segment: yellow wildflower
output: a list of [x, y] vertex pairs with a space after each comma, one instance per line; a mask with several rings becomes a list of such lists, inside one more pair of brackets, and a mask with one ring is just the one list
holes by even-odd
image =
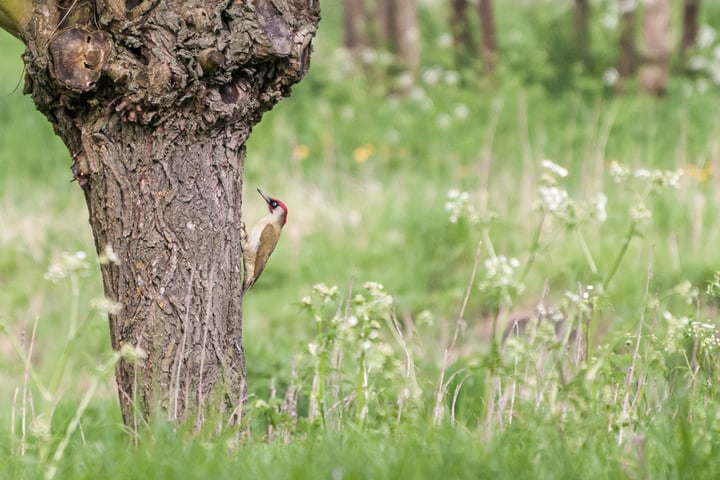
[[357, 163], [363, 163], [367, 162], [369, 158], [374, 152], [373, 146], [369, 144], [365, 144], [360, 147], [356, 148], [353, 152], [353, 160]]
[[301, 161], [305, 159], [309, 156], [309, 148], [307, 145], [303, 144], [297, 144], [293, 149], [293, 158]]

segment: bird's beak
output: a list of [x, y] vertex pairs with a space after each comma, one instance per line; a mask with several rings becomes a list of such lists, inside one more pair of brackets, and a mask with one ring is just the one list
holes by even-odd
[[257, 188], [258, 193], [260, 194], [265, 201], [269, 204], [271, 204], [272, 200], [259, 188]]

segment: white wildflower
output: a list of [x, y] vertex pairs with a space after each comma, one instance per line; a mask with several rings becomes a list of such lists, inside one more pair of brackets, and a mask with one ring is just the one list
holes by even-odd
[[707, 25], [702, 25], [699, 30], [697, 40], [698, 47], [701, 49], [705, 49], [710, 47], [715, 43], [717, 36], [716, 30], [711, 27]]
[[416, 322], [418, 326], [431, 326], [435, 324], [435, 318], [432, 312], [428, 310], [422, 310], [417, 316]]
[[421, 76], [422, 82], [428, 85], [433, 85], [437, 84], [440, 80], [443, 72], [441, 67], [436, 65], [428, 68], [424, 70]]
[[452, 223], [457, 223], [461, 218], [465, 218], [472, 224], [477, 224], [480, 220], [478, 212], [470, 202], [470, 197], [468, 192], [462, 192], [456, 189], [452, 189], [448, 191], [448, 200], [444, 206], [445, 210], [450, 213], [449, 220]]
[[453, 111], [453, 115], [457, 118], [462, 120], [463, 119], [467, 118], [469, 115], [469, 111], [468, 107], [464, 104], [457, 104], [454, 109]]
[[378, 292], [382, 292], [384, 289], [384, 285], [378, 282], [368, 281], [363, 284], [363, 288], [367, 290], [372, 294], [377, 294]]
[[130, 363], [133, 363], [140, 360], [147, 358], [147, 354], [141, 347], [137, 347], [127, 343], [126, 343], [121, 346], [120, 353], [121, 357]]
[[89, 268], [89, 264], [86, 260], [86, 253], [82, 251], [72, 253], [64, 252], [50, 264], [44, 278], [53, 282], [59, 281], [67, 277], [72, 272], [81, 270], [85, 270]]
[[627, 166], [622, 165], [616, 161], [612, 161], [610, 165], [608, 173], [609, 173], [610, 177], [614, 180], [617, 185], [627, 180], [630, 175], [630, 171]]
[[551, 173], [557, 176], [557, 177], [564, 178], [568, 176], [568, 170], [552, 161], [547, 159], [545, 159], [540, 162], [541, 167]]
[[420, 106], [421, 109], [425, 111], [431, 111], [434, 107], [434, 103], [432, 99], [428, 96], [424, 89], [418, 86], [414, 86], [411, 90], [409, 94], [409, 98]]
[[544, 209], [550, 212], [561, 212], [565, 211], [568, 205], [568, 193], [566, 190], [555, 187], [540, 187], [539, 192], [540, 198]]
[[697, 55], [690, 58], [687, 63], [689, 69], [693, 71], [700, 71], [706, 69], [707, 63], [704, 57], [698, 56]]
[[689, 280], [685, 280], [674, 287], [672, 291], [679, 296], [689, 305], [695, 304], [697, 301], [700, 293], [698, 288], [693, 285]]
[[720, 337], [718, 337], [717, 327], [713, 324], [697, 321], [693, 321], [689, 323], [689, 331], [688, 333], [699, 341], [701, 346], [706, 349], [714, 349], [720, 347]]
[[99, 263], [102, 265], [107, 264], [111, 264], [120, 265], [120, 259], [118, 254], [114, 250], [111, 244], [106, 244], [105, 248], [102, 254], [98, 258]]
[[519, 261], [515, 258], [508, 258], [504, 255], [500, 255], [495, 257], [487, 259], [485, 262], [486, 274], [487, 279], [492, 281], [493, 284], [497, 286], [509, 286], [512, 282], [513, 276], [515, 271], [520, 265]]
[[640, 222], [648, 220], [651, 218], [651, 212], [648, 208], [643, 201], [639, 201], [630, 208], [630, 215], [633, 220], [637, 222]]
[[31, 435], [35, 437], [45, 441], [50, 440], [52, 431], [51, 424], [50, 420], [46, 414], [42, 413], [38, 415], [31, 421], [29, 430]]
[[458, 72], [452, 70], [444, 73], [443, 77], [443, 81], [446, 85], [453, 86], [457, 85], [458, 84], [460, 80], [460, 76]]
[[324, 283], [319, 283], [312, 287], [313, 292], [324, 298], [326, 300], [333, 297], [337, 296], [339, 288], [335, 285], [331, 287], [328, 286]]
[[594, 207], [594, 217], [603, 224], [607, 219], [607, 214], [606, 210], [608, 199], [604, 193], [600, 193], [596, 195], [593, 203]]
[[[376, 62], [378, 57], [378, 51], [370, 48], [366, 48], [361, 50], [361, 61], [368, 65], [372, 64]], [[347, 54], [350, 55], [350, 53]]]
[[684, 173], [683, 169], [677, 169], [673, 171], [663, 171], [662, 182], [663, 186], [669, 186], [675, 188], [680, 188], [680, 181]]
[[618, 15], [614, 12], [611, 11], [606, 14], [601, 16], [600, 23], [605, 29], [610, 30], [616, 30], [618, 26], [619, 20]]
[[410, 89], [414, 83], [414, 79], [412, 74], [408, 72], [404, 72], [397, 77], [396, 84], [398, 88], [404, 91]]
[[606, 86], [611, 87], [615, 86], [618, 82], [620, 77], [618, 70], [615, 68], [608, 68], [603, 74], [603, 82]]
[[571, 303], [575, 304], [579, 304], [581, 299], [579, 295], [573, 292], [569, 291], [565, 291], [565, 297], [569, 299]]
[[108, 298], [104, 297], [100, 297], [91, 300], [90, 304], [92, 308], [100, 312], [101, 313], [114, 315], [119, 313], [122, 309], [123, 305]]

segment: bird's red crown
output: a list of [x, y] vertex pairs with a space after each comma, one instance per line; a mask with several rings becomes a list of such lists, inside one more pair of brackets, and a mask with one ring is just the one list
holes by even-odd
[[288, 209], [284, 202], [274, 198], [268, 197], [263, 191], [258, 188], [257, 190], [259, 194], [263, 197], [263, 199], [267, 202], [270, 213], [272, 213], [275, 209], [279, 207], [283, 209], [284, 213], [283, 226], [287, 223], [288, 213]]

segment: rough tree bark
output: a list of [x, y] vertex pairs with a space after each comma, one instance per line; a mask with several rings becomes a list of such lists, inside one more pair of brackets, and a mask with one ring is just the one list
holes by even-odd
[[486, 72], [492, 73], [495, 69], [497, 58], [497, 45], [496, 36], [494, 15], [493, 11], [492, 0], [479, 0], [478, 7], [482, 37], [481, 54]]
[[672, 47], [670, 25], [670, 0], [648, 0], [644, 13], [641, 64], [638, 74], [640, 90], [647, 93], [662, 95], [666, 90], [669, 73], [669, 64]]
[[305, 75], [320, 11], [317, 0], [207, 0], [200, 2], [177, 0], [35, 0], [29, 21], [18, 29], [25, 44], [26, 90], [74, 155], [73, 173], [86, 198], [98, 253], [112, 249], [120, 260], [101, 266], [106, 297], [123, 305], [109, 320], [113, 348], [132, 345], [146, 352], [143, 362], [120, 361], [116, 375], [123, 421], [130, 426], [159, 406], [173, 419], [194, 418], [201, 426], [207, 408], [220, 408], [227, 421], [237, 421], [245, 398], [245, 361], [242, 342], [241, 281], [242, 200], [241, 193], [246, 141], [253, 125]]

